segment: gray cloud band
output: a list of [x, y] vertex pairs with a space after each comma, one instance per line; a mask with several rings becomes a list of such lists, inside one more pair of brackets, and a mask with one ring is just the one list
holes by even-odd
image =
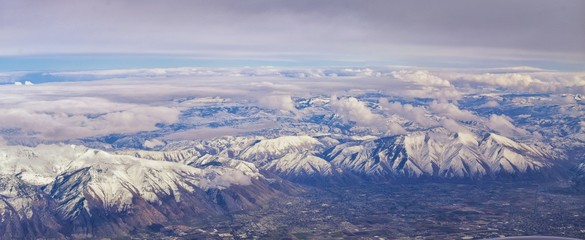
[[343, 0], [339, 1], [268, 1], [262, 0], [240, 1], [135, 1], [36, 1], [30, 0], [20, 1], [0, 0], [0, 55], [68, 54], [87, 53], [128, 53], [183, 54], [197, 57], [306, 59], [311, 58], [343, 60], [384, 60], [408, 57], [422, 58], [431, 56], [512, 59], [542, 59], [583, 63], [585, 59], [585, 2], [578, 0], [467, 1], [463, 0], [431, 1], [380, 1], [376, 0], [358, 1]]

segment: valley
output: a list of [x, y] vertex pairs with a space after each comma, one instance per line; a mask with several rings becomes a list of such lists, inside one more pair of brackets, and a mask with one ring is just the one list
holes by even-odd
[[318, 238], [333, 239], [353, 238], [358, 239], [481, 239], [523, 235], [549, 235], [579, 238], [585, 237], [585, 197], [582, 192], [577, 192], [565, 183], [530, 179], [518, 179], [514, 182], [486, 180], [473, 183], [457, 181], [443, 182], [418, 182], [404, 181], [397, 183], [383, 183], [349, 186], [334, 186], [326, 188], [308, 188], [306, 192], [296, 197], [285, 198], [259, 209], [235, 213], [224, 218], [214, 219], [203, 225], [171, 225], [152, 231], [145, 231], [137, 236], [173, 239], [208, 238], [213, 239], [310, 239]]

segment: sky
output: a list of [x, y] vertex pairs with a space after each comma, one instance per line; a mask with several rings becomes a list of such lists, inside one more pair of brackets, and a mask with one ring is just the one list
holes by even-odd
[[89, 1], [61, 0], [48, 1], [32, 0], [0, 0], [0, 71], [37, 70], [66, 70], [154, 67], [203, 66], [311, 66], [350, 65], [355, 66], [397, 64], [438, 67], [485, 67], [530, 66], [554, 69], [585, 70], [585, 0], [503, 0], [481, 1], [457, 0], [434, 1], [426, 0], [366, 0], [360, 1], [338, 0], [307, 0], [287, 1], [283, 0], [211, 1], [186, 0], [156, 1], [149, 0]]

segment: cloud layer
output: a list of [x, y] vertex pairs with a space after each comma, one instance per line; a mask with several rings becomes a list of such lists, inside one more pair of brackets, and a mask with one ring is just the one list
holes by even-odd
[[[253, 113], [259, 108], [283, 111], [261, 112], [256, 117], [276, 121], [278, 117], [291, 117], [293, 112], [295, 121], [306, 120], [314, 115], [335, 113], [346, 123], [354, 123], [364, 129], [371, 128], [382, 134], [399, 134], [412, 129], [443, 127], [454, 132], [465, 132], [472, 125], [509, 136], [526, 136], [529, 132], [514, 125], [513, 119], [489, 109], [507, 104], [503, 94], [512, 93], [537, 93], [552, 96], [544, 100], [536, 97], [529, 101], [545, 101], [549, 104], [568, 105], [581, 103], [585, 88], [585, 74], [580, 72], [555, 72], [536, 69], [460, 70], [444, 69], [424, 70], [413, 68], [384, 67], [374, 68], [345, 67], [316, 69], [263, 67], [259, 68], [196, 68], [116, 70], [46, 73], [53, 76], [108, 78], [104, 80], [38, 83], [34, 85], [13, 85], [14, 81], [28, 81], [14, 76], [24, 77], [23, 73], [4, 74], [5, 84], [0, 86], [0, 135], [9, 142], [15, 137], [30, 137], [45, 140], [57, 141], [107, 135], [115, 133], [130, 133], [159, 130], [159, 123], [172, 124], [187, 120], [181, 118], [186, 111], [189, 115], [187, 123], [198, 126], [197, 130], [169, 135], [165, 133], [169, 138], [180, 139], [208, 136], [245, 133], [245, 127], [202, 126], [212, 121], [199, 114], [204, 110], [190, 111], [194, 107], [228, 107], [209, 114], [220, 120], [241, 121], [243, 116], [236, 116], [229, 107], [244, 106]], [[460, 107], [459, 102], [471, 98], [476, 98], [477, 106]], [[312, 105], [314, 99], [318, 104]]]
[[120, 133], [130, 133], [142, 131], [151, 131], [157, 129], [156, 123], [171, 123], [176, 121], [180, 112], [176, 109], [165, 107], [118, 103], [98, 98], [69, 98], [69, 99], [49, 101], [29, 101], [18, 103], [2, 109], [3, 115], [0, 119], [0, 125], [5, 129], [19, 129], [27, 135], [43, 139], [58, 140], [63, 140]]

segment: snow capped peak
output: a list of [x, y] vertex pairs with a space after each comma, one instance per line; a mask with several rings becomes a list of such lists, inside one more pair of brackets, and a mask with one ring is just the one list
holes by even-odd
[[265, 161], [269, 159], [279, 158], [291, 152], [298, 152], [311, 151], [324, 145], [316, 139], [309, 136], [284, 136], [272, 139], [260, 140], [243, 151], [239, 156], [243, 159], [249, 160], [253, 162], [258, 161]]
[[307, 153], [301, 154], [294, 153], [290, 153], [279, 159], [270, 162], [265, 168], [269, 170], [273, 171], [281, 175], [288, 176], [311, 176], [315, 175], [324, 176], [329, 176], [333, 174], [333, 167], [330, 163], [325, 160], [321, 158]]
[[493, 133], [489, 133], [487, 136], [486, 140], [488, 141], [492, 141], [496, 143], [505, 145], [511, 147], [520, 148], [520, 145], [514, 141], [504, 136]]

